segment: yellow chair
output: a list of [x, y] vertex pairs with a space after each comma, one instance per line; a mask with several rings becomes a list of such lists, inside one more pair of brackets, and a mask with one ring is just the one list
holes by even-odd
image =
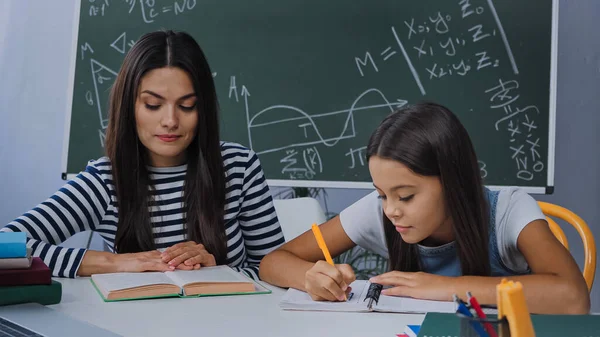
[[567, 238], [560, 226], [550, 217], [555, 217], [561, 219], [575, 227], [582, 239], [585, 256], [583, 275], [590, 292], [594, 281], [596, 266], [596, 250], [595, 241], [593, 235], [585, 221], [571, 211], [563, 207], [550, 203], [538, 201], [538, 203], [546, 217], [551, 230], [557, 239], [568, 249], [569, 249]]

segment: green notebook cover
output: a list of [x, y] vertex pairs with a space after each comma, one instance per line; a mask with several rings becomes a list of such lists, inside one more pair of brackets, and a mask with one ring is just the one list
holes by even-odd
[[48, 305], [60, 303], [62, 295], [62, 284], [53, 280], [50, 285], [38, 285], [12, 286], [0, 287], [0, 305], [6, 305], [26, 303], [38, 303], [44, 305]]
[[[583, 337], [600, 336], [600, 315], [531, 315], [532, 323], [537, 337]], [[459, 317], [454, 314], [444, 313], [428, 313], [425, 318], [421, 326], [418, 337], [454, 337], [477, 336], [476, 334], [461, 333], [461, 323]]]

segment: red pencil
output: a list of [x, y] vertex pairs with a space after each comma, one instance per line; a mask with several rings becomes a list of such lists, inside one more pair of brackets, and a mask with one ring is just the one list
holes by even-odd
[[[485, 319], [487, 318], [481, 307], [477, 301], [475, 297], [472, 296], [470, 292], [467, 292], [467, 297], [469, 302], [471, 306], [476, 312], [477, 316], [481, 319]], [[485, 329], [488, 333], [490, 337], [498, 337], [494, 329], [490, 323], [488, 322], [483, 322], [484, 327]]]

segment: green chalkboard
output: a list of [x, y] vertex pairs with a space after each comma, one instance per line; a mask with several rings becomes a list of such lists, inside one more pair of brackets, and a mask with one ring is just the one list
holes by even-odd
[[103, 137], [107, 124], [107, 102], [109, 90], [125, 54], [143, 33], [164, 28], [187, 31], [195, 37], [206, 53], [213, 72], [221, 108], [222, 138], [248, 146], [258, 153], [267, 177], [272, 184], [306, 186], [369, 186], [370, 177], [364, 159], [364, 150], [369, 136], [384, 116], [397, 107], [423, 100], [431, 100], [446, 105], [458, 115], [472, 137], [486, 184], [496, 186], [524, 186], [545, 191], [553, 185], [555, 70], [557, 5], [554, 1], [488, 0], [427, 0], [411, 1], [389, 0], [316, 1], [312, 0], [204, 0], [83, 0], [77, 16], [77, 45], [74, 66], [73, 96], [64, 172], [72, 175], [83, 169], [87, 161], [103, 155]]

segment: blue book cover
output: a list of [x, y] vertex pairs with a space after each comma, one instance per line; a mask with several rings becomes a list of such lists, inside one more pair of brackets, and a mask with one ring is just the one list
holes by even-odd
[[0, 258], [19, 258], [27, 256], [26, 251], [26, 234], [23, 232], [0, 232]]

